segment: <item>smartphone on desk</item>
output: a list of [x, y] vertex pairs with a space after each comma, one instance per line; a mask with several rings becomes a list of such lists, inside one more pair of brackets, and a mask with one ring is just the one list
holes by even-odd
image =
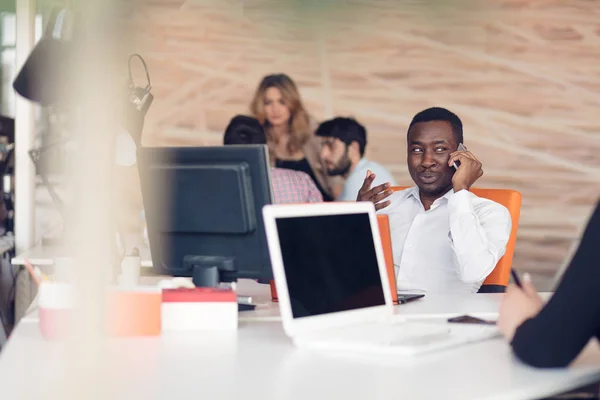
[[449, 323], [475, 324], [482, 325], [496, 325], [496, 321], [491, 321], [485, 320], [467, 315], [462, 315], [464, 316], [460, 316], [447, 319]]
[[426, 295], [422, 294], [406, 294], [398, 293], [397, 296], [398, 300], [398, 304], [405, 304], [412, 301], [422, 298]]

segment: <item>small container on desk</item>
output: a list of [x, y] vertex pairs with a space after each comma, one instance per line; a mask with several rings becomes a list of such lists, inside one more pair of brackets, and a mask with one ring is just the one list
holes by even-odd
[[[139, 288], [125, 289], [109, 288], [106, 294], [106, 328], [108, 336], [121, 337], [146, 336], [157, 336], [161, 334], [161, 303], [162, 297], [159, 289]], [[71, 332], [71, 324], [72, 312], [75, 300], [74, 288], [69, 283], [41, 282], [38, 294], [39, 314], [39, 324], [42, 335], [47, 339], [52, 340], [68, 338]]]
[[107, 304], [107, 328], [109, 336], [124, 337], [157, 336], [161, 335], [161, 319], [162, 321], [161, 308], [162, 298], [161, 291], [157, 288], [153, 288], [131, 287], [126, 289], [120, 288], [112, 288], [108, 291]]
[[67, 337], [69, 333], [71, 313], [73, 306], [73, 290], [71, 285], [67, 283], [41, 282], [38, 291], [39, 325], [41, 332], [45, 339], [53, 340]]
[[238, 324], [238, 306], [236, 293], [230, 289], [210, 288], [179, 288], [175, 289], [162, 289], [162, 331], [236, 331]]

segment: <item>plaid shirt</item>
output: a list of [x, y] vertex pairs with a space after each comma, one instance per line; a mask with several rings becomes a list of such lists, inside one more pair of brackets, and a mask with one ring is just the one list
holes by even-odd
[[312, 180], [306, 173], [287, 169], [277, 168], [271, 168], [270, 172], [271, 184], [274, 197], [272, 201], [276, 204], [289, 203], [302, 203], [323, 202], [323, 197]]

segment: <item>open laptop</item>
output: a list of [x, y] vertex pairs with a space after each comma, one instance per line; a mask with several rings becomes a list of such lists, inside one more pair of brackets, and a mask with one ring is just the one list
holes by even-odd
[[496, 326], [450, 324], [443, 320], [429, 319], [425, 322], [408, 321], [394, 314], [391, 292], [373, 203], [361, 202], [268, 205], [262, 209], [270, 255], [284, 329], [296, 346], [335, 350], [349, 350], [409, 354], [418, 354], [486, 339], [498, 335]]

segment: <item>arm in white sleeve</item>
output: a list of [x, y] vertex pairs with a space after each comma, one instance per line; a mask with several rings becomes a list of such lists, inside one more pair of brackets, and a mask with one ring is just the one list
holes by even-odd
[[483, 202], [478, 202], [478, 197], [466, 190], [461, 190], [451, 196], [448, 203], [449, 209], [449, 216], [450, 236], [455, 257], [455, 265], [461, 281], [469, 283], [483, 281], [492, 271], [500, 258], [504, 255], [511, 231], [512, 225], [509, 211], [503, 206], [497, 203]]

